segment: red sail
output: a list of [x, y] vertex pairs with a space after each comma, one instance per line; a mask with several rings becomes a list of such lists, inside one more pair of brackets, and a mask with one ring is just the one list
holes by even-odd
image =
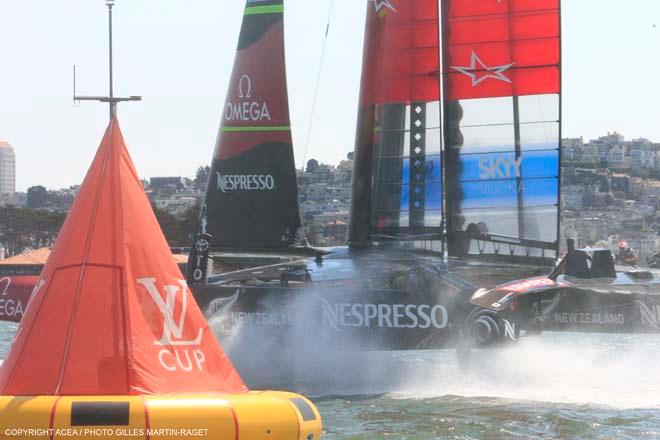
[[244, 392], [246, 388], [238, 374], [218, 344], [173, 258], [128, 153], [117, 120], [112, 120], [38, 282], [8, 357], [0, 369], [0, 395], [122, 395], [206, 392]]
[[393, 103], [427, 102], [439, 100], [439, 86], [437, 76], [439, 69], [439, 60], [438, 9], [437, 0], [370, 0], [369, 5], [366, 30], [361, 105]]
[[[439, 13], [437, 0], [369, 0], [365, 32], [363, 65], [351, 203], [351, 225], [348, 240], [354, 245], [368, 242], [371, 233], [398, 234], [426, 233], [426, 226], [440, 228], [441, 203], [430, 202], [441, 198], [439, 104], [440, 97], [439, 58]], [[413, 185], [410, 176], [415, 176]]]
[[446, 0], [445, 20], [446, 56], [445, 72], [448, 76], [446, 95], [449, 100], [560, 93], [560, 0]]
[[247, 2], [239, 43], [225, 104], [223, 108], [220, 134], [217, 141], [214, 158], [218, 160], [226, 160], [244, 154], [259, 145], [276, 143], [284, 145], [292, 145], [285, 62], [284, 29], [282, 0], [278, 0], [267, 9], [252, 4], [261, 2]]

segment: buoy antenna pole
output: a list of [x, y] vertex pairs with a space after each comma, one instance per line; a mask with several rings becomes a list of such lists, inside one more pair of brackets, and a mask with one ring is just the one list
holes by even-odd
[[118, 102], [139, 101], [143, 100], [141, 96], [117, 97], [114, 96], [114, 91], [113, 70], [114, 66], [113, 59], [113, 8], [116, 0], [106, 0], [106, 5], [108, 9], [108, 30], [109, 44], [108, 48], [109, 70], [109, 92], [108, 96], [77, 96], [76, 89], [76, 71], [75, 64], [73, 69], [74, 81], [74, 103], [78, 103], [80, 101], [95, 101], [107, 103], [109, 104], [109, 114], [111, 121], [116, 114]]
[[116, 103], [112, 101], [114, 97], [113, 80], [113, 33], [112, 12], [114, 4], [114, 0], [107, 0], [106, 3], [108, 10], [108, 15], [109, 51], [109, 95], [110, 101], [109, 105], [110, 115], [111, 120], [116, 114]]

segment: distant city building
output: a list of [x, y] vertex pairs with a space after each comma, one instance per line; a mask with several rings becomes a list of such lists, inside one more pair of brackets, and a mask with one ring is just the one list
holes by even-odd
[[624, 142], [625, 138], [625, 137], [615, 131], [611, 133], [608, 132], [607, 136], [603, 136], [598, 139], [598, 141], [599, 141], [610, 144], [618, 144]]
[[28, 188], [27, 193], [27, 207], [33, 209], [38, 209], [45, 208], [48, 201], [48, 190], [44, 186], [39, 185]]
[[168, 187], [176, 189], [181, 189], [185, 188], [185, 179], [182, 177], [151, 177], [150, 180], [150, 188], [154, 191], [159, 191]]
[[589, 143], [590, 144], [585, 144], [582, 148], [581, 154], [579, 159], [584, 162], [597, 162], [599, 157], [598, 153], [598, 149], [597, 145]]
[[581, 161], [582, 159], [584, 145], [583, 138], [581, 137], [579, 138], [570, 138], [562, 139], [561, 145], [563, 154], [562, 159], [566, 161]]
[[182, 195], [178, 197], [174, 196], [167, 199], [155, 199], [153, 202], [157, 209], [166, 211], [176, 217], [181, 217], [193, 207], [201, 205], [201, 198], [190, 195]]
[[616, 168], [623, 168], [627, 167], [627, 163], [626, 148], [624, 145], [615, 145], [611, 147], [610, 146], [607, 157], [607, 161], [611, 167]]
[[9, 205], [17, 207], [25, 207], [27, 203], [27, 193], [23, 192], [16, 192], [12, 194], [7, 193], [3, 194], [0, 194], [0, 205], [5, 206]]
[[8, 142], [4, 141], [0, 141], [0, 194], [12, 194], [16, 191], [15, 160], [15, 155], [14, 150]]
[[341, 161], [337, 166], [319, 163], [315, 160], [309, 160], [307, 169], [297, 173], [299, 184], [299, 201], [303, 219], [303, 225], [307, 236], [315, 245], [324, 246], [342, 244], [346, 239], [350, 201], [353, 160], [349, 158]]

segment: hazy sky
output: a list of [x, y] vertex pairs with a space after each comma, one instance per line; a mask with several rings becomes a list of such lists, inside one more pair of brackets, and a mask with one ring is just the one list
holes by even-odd
[[[126, 140], [141, 176], [174, 175], [192, 176], [198, 166], [210, 162], [233, 60], [245, 0], [118, 0], [115, 9], [115, 88], [119, 95], [144, 95], [143, 103], [121, 104], [119, 114]], [[81, 182], [107, 123], [107, 106], [95, 103], [83, 103], [76, 109], [72, 101], [72, 64], [78, 64], [78, 94], [107, 94], [107, 26], [104, 0], [0, 0], [0, 139], [10, 140], [17, 154], [17, 189], [39, 184], [56, 189]], [[618, 130], [629, 138], [644, 136], [660, 143], [660, 0], [563, 0], [564, 71], [564, 136], [595, 137], [609, 130]], [[353, 149], [365, 11], [365, 0], [335, 0], [317, 108], [307, 157], [335, 163]], [[297, 162], [303, 161], [312, 101], [330, 0], [286, 0], [286, 44], [293, 132]]]

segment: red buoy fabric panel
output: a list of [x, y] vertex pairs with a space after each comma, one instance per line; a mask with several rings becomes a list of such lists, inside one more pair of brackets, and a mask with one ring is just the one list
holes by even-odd
[[223, 392], [238, 393], [248, 390], [214, 337], [173, 259], [127, 150], [116, 118], [110, 124], [43, 271], [9, 354], [0, 371], [0, 395], [121, 395]]

